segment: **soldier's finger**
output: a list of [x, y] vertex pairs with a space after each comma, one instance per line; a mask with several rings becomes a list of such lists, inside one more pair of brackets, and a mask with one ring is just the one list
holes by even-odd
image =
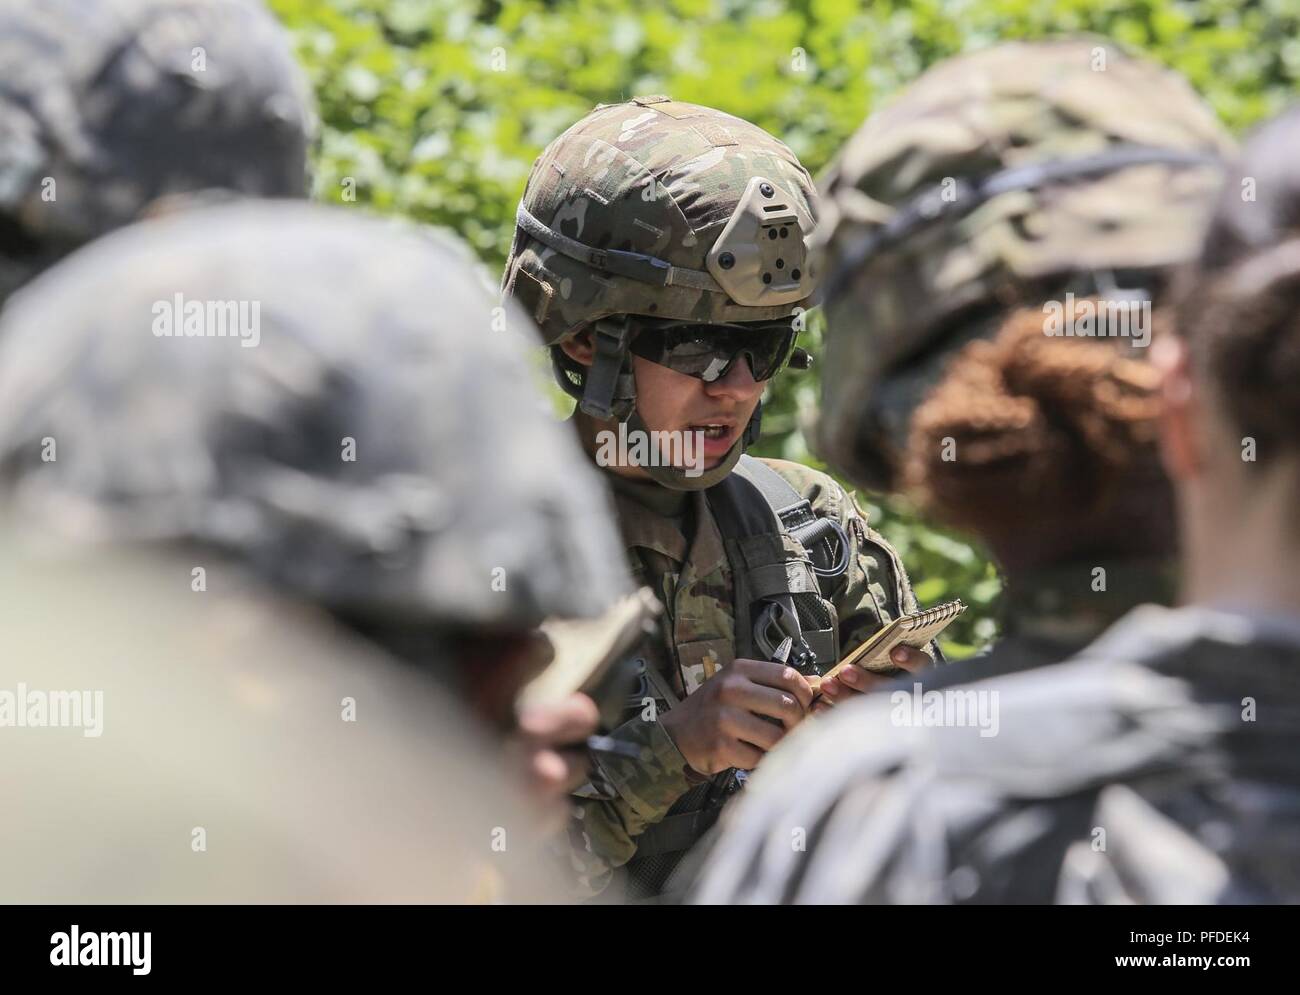
[[738, 739], [733, 741], [723, 755], [725, 766], [748, 771], [756, 768], [763, 758], [765, 751]]
[[590, 755], [587, 751], [567, 749], [558, 751], [549, 751], [557, 754], [565, 765], [565, 773], [563, 777], [562, 788], [563, 794], [567, 795], [581, 787], [591, 776]]
[[722, 732], [743, 744], [748, 744], [765, 752], [775, 746], [785, 734], [784, 726], [766, 721], [751, 713], [740, 708], [727, 707], [721, 714], [719, 725]]
[[790, 692], [776, 689], [751, 682], [736, 685], [727, 698], [729, 704], [755, 714], [772, 717], [780, 721], [787, 730], [792, 728], [802, 720], [806, 713], [806, 707]]
[[851, 665], [842, 670], [834, 679], [840, 682], [844, 686], [855, 692], [864, 693], [888, 682], [891, 678], [869, 672], [859, 667]]
[[861, 690], [865, 682], [862, 669], [854, 666], [848, 666], [842, 670], [836, 679], [840, 685], [851, 691], [856, 691]]
[[728, 762], [728, 766], [743, 770], [750, 771], [756, 768], [764, 756], [764, 752], [746, 743], [737, 741], [734, 746], [732, 757]]
[[734, 662], [742, 673], [756, 683], [769, 687], [791, 692], [805, 709], [810, 706], [813, 695], [812, 689], [805, 678], [792, 667], [767, 661], [740, 659]]
[[544, 798], [557, 798], [567, 795], [582, 785], [589, 775], [586, 756], [575, 751], [561, 751], [542, 749], [532, 755], [530, 768], [535, 790]]
[[842, 692], [843, 689], [838, 676], [825, 678], [820, 682], [819, 691], [822, 697], [833, 703]]
[[890, 659], [891, 663], [909, 672], [914, 672], [928, 666], [931, 662], [930, 658], [918, 648], [906, 645], [900, 645], [891, 650]]
[[599, 713], [593, 700], [584, 694], [575, 694], [554, 704], [532, 706], [521, 711], [518, 720], [519, 731], [526, 737], [536, 742], [557, 745], [582, 742], [597, 729], [599, 721]]

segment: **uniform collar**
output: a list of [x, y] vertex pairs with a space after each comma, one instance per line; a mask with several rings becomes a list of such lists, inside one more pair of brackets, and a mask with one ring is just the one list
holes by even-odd
[[686, 512], [688, 492], [670, 489], [652, 481], [630, 479], [606, 470], [607, 477], [615, 494], [666, 518], [678, 518]]
[[[632, 480], [608, 473], [623, 539], [627, 547], [642, 547], [666, 556], [676, 563], [687, 565], [687, 574], [679, 581], [684, 584], [709, 574], [723, 562], [726, 554], [721, 536], [709, 510], [705, 491], [675, 491], [653, 482]], [[689, 517], [694, 520], [694, 535], [689, 537], [684, 532]]]
[[613, 493], [620, 532], [626, 546], [632, 548], [640, 547], [659, 553], [678, 563], [684, 562], [687, 556], [689, 544], [683, 530], [688, 496], [683, 492], [674, 492], [652, 482], [632, 480], [606, 472]]

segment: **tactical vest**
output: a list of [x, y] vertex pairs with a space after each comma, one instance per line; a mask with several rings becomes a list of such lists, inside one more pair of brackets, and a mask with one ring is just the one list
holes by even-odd
[[[735, 470], [704, 494], [718, 527], [732, 574], [737, 658], [770, 659], [781, 649], [784, 661], [809, 675], [828, 669], [839, 658], [838, 621], [835, 605], [822, 596], [820, 578], [831, 580], [847, 571], [852, 546], [838, 521], [816, 516], [811, 505], [782, 476], [758, 459], [743, 455]], [[638, 837], [637, 853], [626, 866], [628, 899], [643, 900], [677, 891], [668, 881], [686, 851], [714, 824], [726, 800], [743, 786], [746, 772], [730, 769], [695, 785], [674, 804], [665, 817]], [[659, 708], [671, 708], [679, 699], [652, 668], [643, 664], [640, 685], [629, 699], [629, 707], [638, 711], [645, 696], [654, 697]]]

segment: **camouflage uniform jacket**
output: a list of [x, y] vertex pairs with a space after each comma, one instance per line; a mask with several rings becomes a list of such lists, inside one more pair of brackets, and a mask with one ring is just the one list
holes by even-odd
[[[670, 639], [659, 659], [647, 663], [680, 699], [736, 658], [732, 572], [716, 522], [703, 492], [676, 492], [652, 484], [613, 479], [617, 515], [637, 582], [650, 586], [664, 607]], [[609, 884], [614, 870], [636, 855], [638, 834], [663, 818], [676, 801], [693, 786], [683, 758], [644, 698], [631, 699], [624, 723], [612, 734], [642, 746], [642, 760], [598, 756], [595, 783], [604, 782], [603, 790], [589, 787], [579, 799], [569, 841], [581, 893], [594, 896]], [[817, 516], [834, 518], [843, 526], [851, 544], [848, 570], [824, 585], [822, 594], [835, 608], [841, 652], [847, 651], [901, 612], [915, 610], [916, 604], [907, 575], [894, 549], [871, 527], [851, 496], [827, 475], [793, 462], [766, 460], [809, 503]]]
[[697, 902], [894, 903], [1224, 903], [1300, 901], [1300, 617], [1250, 615], [1193, 606], [1177, 610], [1143, 605], [1071, 662], [967, 686], [964, 693], [996, 692], [998, 720], [992, 737], [970, 724], [915, 722], [915, 705], [880, 695], [843, 707], [815, 728], [800, 728], [767, 762], [723, 820], [726, 826], [694, 893]]

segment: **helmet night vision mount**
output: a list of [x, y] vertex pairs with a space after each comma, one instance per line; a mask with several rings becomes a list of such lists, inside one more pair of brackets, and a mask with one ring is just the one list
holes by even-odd
[[751, 178], [730, 219], [707, 257], [707, 267], [722, 291], [737, 303], [745, 306], [762, 307], [791, 303], [810, 297], [814, 288], [808, 261], [807, 232], [790, 198], [781, 195], [777, 187], [764, 177]]

